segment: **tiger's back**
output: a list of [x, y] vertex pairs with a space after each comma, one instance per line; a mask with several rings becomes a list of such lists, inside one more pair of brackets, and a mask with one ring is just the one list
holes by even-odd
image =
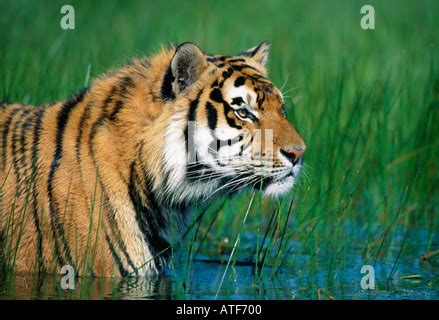
[[[25, 106], [14, 104], [3, 107], [0, 114], [1, 130], [0, 129], [2, 157], [0, 176], [2, 182], [0, 226], [5, 241], [3, 250], [7, 262], [12, 265], [15, 271], [59, 272], [63, 265], [72, 265], [82, 274], [92, 274], [111, 275], [120, 274], [108, 244], [117, 243], [119, 234], [109, 234], [105, 230], [109, 224], [109, 214], [105, 219], [102, 214], [108, 210], [108, 198], [103, 191], [102, 184], [97, 177], [97, 168], [92, 164], [95, 160], [90, 157], [91, 149], [88, 143], [91, 132], [99, 120], [87, 109], [90, 105], [84, 97], [87, 93], [87, 88], [66, 101], [45, 107]], [[84, 120], [84, 113], [89, 113], [89, 118]], [[81, 120], [84, 125], [78, 131]], [[87, 119], [91, 124], [86, 125]]]
[[[73, 225], [78, 221], [72, 213], [66, 195], [76, 204], [76, 210], [80, 205], [81, 199], [73, 189], [69, 193], [65, 188], [74, 184], [73, 179], [68, 179], [76, 169], [75, 166], [60, 165], [61, 161], [69, 161], [62, 158], [63, 152], [63, 136], [65, 129], [63, 122], [63, 108], [69, 101], [45, 107], [26, 106], [15, 104], [4, 106], [0, 112], [1, 159], [0, 178], [2, 182], [0, 208], [1, 206], [0, 225], [4, 239], [3, 250], [7, 262], [12, 265], [16, 271], [45, 271], [52, 272], [73, 261], [74, 248], [66, 243], [72, 241], [72, 230], [74, 230], [81, 249], [83, 240], [81, 224], [72, 229]], [[77, 103], [82, 97], [82, 93], [71, 99]], [[64, 175], [67, 168], [70, 174]], [[57, 174], [58, 168], [61, 173]]]
[[[36, 203], [32, 197], [34, 191], [32, 186], [29, 181], [32, 175], [32, 160], [34, 151], [32, 147], [33, 141], [31, 142], [35, 125], [33, 117], [36, 117], [39, 112], [36, 108], [29, 107], [14, 104], [10, 105], [2, 104], [0, 111], [0, 120], [2, 124], [0, 128], [0, 148], [1, 152], [0, 175], [1, 186], [0, 193], [0, 229], [4, 240], [2, 244], [3, 254], [8, 256], [8, 260], [13, 259], [14, 251], [18, 251], [17, 240], [21, 233], [23, 242], [35, 243], [34, 234], [26, 222], [28, 215], [19, 213], [25, 211], [28, 204], [32, 206]], [[21, 200], [21, 196], [29, 198], [27, 202]]]

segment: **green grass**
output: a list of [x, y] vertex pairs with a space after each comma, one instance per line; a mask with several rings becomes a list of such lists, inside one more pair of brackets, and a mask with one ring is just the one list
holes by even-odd
[[[352, 256], [359, 255], [370, 264], [389, 259], [396, 264], [408, 252], [399, 235], [413, 229], [406, 243], [419, 245], [426, 252], [438, 247], [439, 125], [439, 3], [435, 1], [369, 1], [376, 9], [376, 29], [367, 31], [360, 28], [362, 1], [242, 1], [238, 2], [202, 1], [195, 3], [172, 1], [148, 2], [70, 1], [76, 10], [76, 30], [66, 31], [59, 28], [61, 1], [6, 1], [1, 4], [0, 29], [1, 46], [0, 53], [0, 99], [25, 103], [40, 104], [65, 98], [82, 87], [91, 78], [133, 57], [152, 54], [165, 44], [192, 41], [210, 53], [237, 53], [267, 39], [272, 45], [269, 65], [270, 79], [285, 92], [288, 117], [306, 142], [308, 149], [305, 155], [306, 169], [298, 186], [287, 198], [263, 200], [257, 193], [244, 224], [251, 193], [229, 199], [221, 206], [220, 198], [195, 226], [179, 248], [187, 253], [186, 276], [178, 279], [178, 285], [188, 288], [193, 276], [192, 263], [198, 253], [215, 257], [222, 248], [232, 267], [239, 257], [250, 257], [257, 263], [254, 281], [257, 286], [267, 277], [273, 278], [285, 268], [293, 276], [297, 270], [304, 269], [311, 278], [321, 267], [320, 263], [325, 260], [326, 286], [322, 292], [329, 295], [332, 286], [352, 264]], [[237, 239], [248, 233], [255, 236], [242, 244]], [[315, 299], [319, 288], [310, 283]], [[230, 273], [224, 274], [224, 281], [228, 281]], [[399, 253], [395, 262], [394, 246]]]

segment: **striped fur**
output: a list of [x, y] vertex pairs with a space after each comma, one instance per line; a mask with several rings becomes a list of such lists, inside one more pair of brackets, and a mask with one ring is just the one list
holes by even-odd
[[[169, 245], [175, 235], [184, 230], [192, 207], [207, 202], [215, 196], [242, 190], [245, 186], [265, 189], [267, 194], [281, 194], [291, 189], [302, 163], [289, 161], [280, 151], [283, 147], [304, 146], [302, 140], [284, 117], [282, 93], [266, 78], [265, 66], [269, 46], [265, 43], [235, 56], [207, 55], [191, 43], [169, 48], [149, 58], [134, 60], [129, 64], [93, 81], [91, 85], [64, 101], [43, 107], [24, 106], [17, 104], [0, 103], [0, 192], [0, 232], [3, 236], [7, 258], [17, 271], [58, 272], [63, 265], [73, 265], [80, 275], [123, 276], [157, 273], [166, 266]], [[257, 141], [264, 147], [264, 134], [258, 138], [254, 133], [258, 130], [272, 129], [273, 135], [271, 153], [256, 152], [254, 146]], [[221, 162], [224, 154], [233, 160], [225, 164]], [[198, 155], [195, 161], [189, 161], [192, 151]], [[249, 115], [240, 109], [252, 110]], [[234, 162], [239, 154], [241, 163]]]

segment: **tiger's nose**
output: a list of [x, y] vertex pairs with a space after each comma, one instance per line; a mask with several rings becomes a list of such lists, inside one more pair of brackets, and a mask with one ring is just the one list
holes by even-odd
[[306, 149], [306, 146], [302, 145], [303, 146], [294, 146], [280, 149], [280, 152], [294, 164], [292, 165], [295, 165], [300, 161], [302, 160], [302, 156], [304, 153]]

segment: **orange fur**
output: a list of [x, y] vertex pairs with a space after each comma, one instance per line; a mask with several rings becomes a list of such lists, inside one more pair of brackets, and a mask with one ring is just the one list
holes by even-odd
[[[248, 81], [248, 88], [266, 96], [260, 112], [262, 116], [258, 123], [241, 122], [232, 109], [225, 113], [246, 130], [270, 128], [274, 130], [274, 149], [294, 145], [303, 145], [303, 141], [282, 115], [282, 94], [265, 78], [266, 69], [258, 60], [264, 53], [259, 51], [252, 56], [243, 55], [226, 57], [205, 55], [206, 61], [198, 67], [196, 81], [183, 92], [179, 92], [177, 82], [171, 83], [176, 97], [163, 97], [164, 79], [177, 48], [169, 48], [150, 58], [135, 60], [123, 67], [94, 80], [89, 88], [63, 102], [39, 108], [14, 104], [0, 106], [0, 149], [2, 153], [0, 168], [1, 197], [0, 230], [5, 246], [5, 253], [16, 271], [59, 272], [62, 265], [72, 264], [81, 275], [119, 276], [129, 274], [145, 274], [159, 270], [166, 264], [166, 260], [155, 256], [169, 243], [154, 233], [161, 230], [161, 223], [170, 224], [175, 217], [162, 207], [168, 199], [159, 193], [167, 181], [163, 152], [166, 131], [179, 113], [186, 118], [192, 101], [197, 100], [202, 107], [209, 101], [214, 82], [224, 80], [224, 73], [232, 64], [238, 66], [244, 63], [251, 68], [235, 72], [227, 81], [234, 81], [240, 76], [255, 76], [254, 81]], [[163, 212], [160, 219], [139, 216], [138, 204], [144, 209], [142, 214], [153, 214], [159, 208]], [[196, 120], [206, 124], [209, 120], [203, 108], [196, 109]], [[212, 102], [220, 123], [225, 123], [220, 103]], [[142, 227], [143, 218], [151, 231]], [[243, 59], [236, 63], [228, 62], [236, 58]]]

